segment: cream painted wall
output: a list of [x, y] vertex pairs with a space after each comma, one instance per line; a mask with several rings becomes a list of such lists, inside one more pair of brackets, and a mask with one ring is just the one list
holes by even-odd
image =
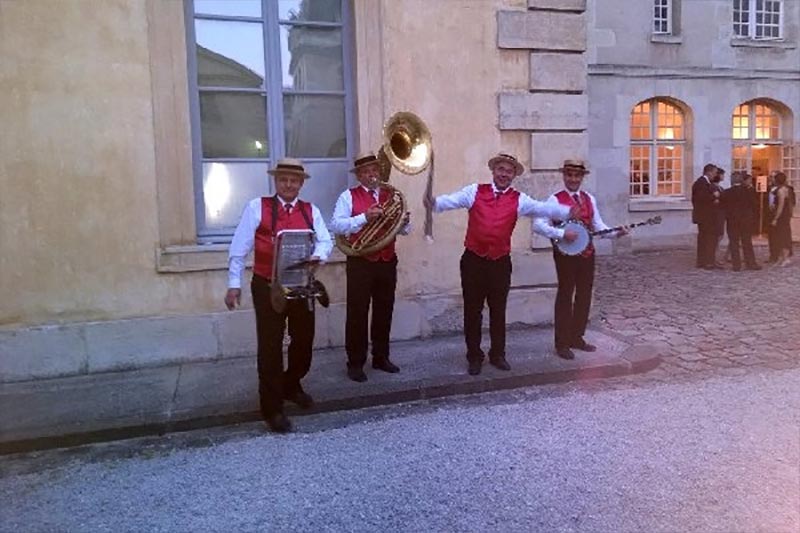
[[[157, 273], [155, 255], [162, 225], [174, 222], [168, 208], [159, 210], [160, 185], [155, 160], [153, 101], [147, 8], [145, 0], [39, 0], [0, 3], [0, 113], [5, 133], [0, 140], [0, 302], [0, 329], [39, 324], [220, 311], [227, 278], [223, 270], [170, 274]], [[525, 163], [530, 155], [528, 133], [498, 131], [497, 93], [504, 89], [527, 89], [529, 52], [496, 48], [496, 9], [525, 9], [525, 0], [449, 0], [440, 2], [379, 0], [383, 19], [381, 51], [386, 78], [372, 77], [367, 92], [358, 94], [359, 107], [367, 107], [374, 98], [382, 101], [384, 118], [399, 109], [413, 110], [426, 120], [433, 132], [436, 155], [436, 194], [451, 192], [471, 182], [490, 179], [485, 160], [500, 149], [518, 154]], [[435, 244], [425, 243], [420, 231], [400, 241], [400, 296], [458, 291], [458, 267], [467, 215], [458, 211], [434, 217]], [[407, 194], [417, 226], [421, 231], [424, 178], [399, 176], [394, 180]], [[322, 273], [336, 299], [343, 298], [341, 265], [328, 265]], [[522, 220], [515, 234], [515, 249], [528, 247], [529, 223]], [[183, 21], [175, 20], [174, 31], [183, 32]], [[186, 80], [175, 80], [177, 91]]]
[[[386, 78], [384, 83], [386, 116], [401, 109], [412, 110], [425, 120], [432, 132], [435, 155], [435, 173], [434, 194], [451, 193], [470, 183], [490, 180], [490, 172], [486, 165], [488, 158], [500, 150], [514, 153], [527, 165], [530, 148], [529, 134], [521, 132], [501, 133], [498, 127], [497, 95], [500, 90], [528, 88], [530, 52], [521, 50], [497, 50], [496, 10], [525, 7], [524, 1], [476, 0], [450, 0], [438, 3], [422, 0], [384, 1], [384, 46]], [[434, 243], [425, 242], [421, 230], [398, 241], [400, 262], [399, 292], [406, 295], [460, 290], [459, 259], [462, 252], [467, 216], [464, 210], [434, 215]], [[424, 217], [421, 201], [424, 191], [426, 173], [411, 177], [394, 174], [392, 179], [406, 194], [412, 208], [412, 215], [420, 230]], [[515, 247], [526, 246], [529, 241], [529, 222], [521, 220], [515, 233]]]

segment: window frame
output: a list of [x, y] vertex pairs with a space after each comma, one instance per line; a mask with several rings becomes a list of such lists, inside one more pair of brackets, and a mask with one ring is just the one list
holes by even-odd
[[[738, 104], [731, 115], [731, 167], [734, 171], [739, 170], [750, 172], [753, 160], [753, 148], [760, 146], [785, 146], [782, 138], [783, 124], [783, 115], [774, 105], [759, 99], [754, 99]], [[765, 138], [758, 136], [758, 117], [774, 117], [778, 120], [775, 128], [778, 134], [774, 137], [770, 136]], [[741, 124], [737, 125], [737, 118], [747, 117], [747, 137], [736, 137], [736, 130], [744, 128]], [[759, 114], [759, 107], [769, 109], [770, 114]], [[740, 113], [742, 106], [747, 106], [747, 115]], [[737, 154], [737, 150], [743, 151], [742, 157]], [[768, 130], [773, 130], [772, 126], [768, 125]]]
[[[741, 40], [764, 41], [768, 42], [773, 41], [782, 41], [784, 38], [784, 16], [785, 12], [784, 0], [738, 0], [734, 0], [732, 4], [732, 34], [734, 39]], [[770, 28], [777, 27], [778, 36], [758, 36], [759, 29]], [[767, 15], [777, 16], [777, 24], [758, 22], [759, 15], [763, 17]], [[765, 11], [766, 2], [774, 2], [778, 7], [777, 11]], [[740, 28], [747, 27], [746, 34], [740, 33]], [[747, 19], [746, 23], [742, 22], [742, 16], [746, 13]], [[758, 2], [763, 2], [762, 6], [762, 10], [758, 10]], [[735, 5], [735, 1], [739, 2], [739, 8]], [[741, 14], [737, 22], [737, 13]]]
[[[673, 0], [653, 0], [653, 12], [652, 35], [667, 36], [673, 35]], [[659, 17], [657, 14], [658, 11], [666, 8], [666, 17]], [[658, 27], [661, 22], [666, 23], [666, 29], [662, 32]]]
[[[344, 102], [344, 118], [346, 153], [340, 157], [302, 157], [303, 164], [327, 163], [338, 164], [343, 168], [348, 167], [354, 156], [357, 142], [355, 123], [355, 97], [356, 83], [353, 57], [355, 44], [352, 0], [341, 0], [341, 22], [309, 21], [292, 21], [279, 18], [279, 0], [261, 0], [261, 16], [195, 14], [194, 0], [183, 0], [186, 31], [189, 102], [190, 109], [192, 166], [193, 173], [195, 216], [197, 242], [201, 244], [226, 243], [230, 242], [235, 228], [208, 228], [205, 216], [206, 209], [203, 186], [203, 166], [208, 163], [259, 163], [271, 168], [275, 162], [286, 156], [286, 123], [284, 111], [284, 97], [293, 95], [326, 96], [342, 97]], [[200, 88], [198, 81], [195, 24], [196, 20], [262, 23], [265, 70], [263, 86], [259, 89], [204, 86]], [[258, 94], [266, 99], [265, 107], [267, 116], [264, 125], [270, 150], [266, 157], [224, 157], [208, 158], [203, 156], [201, 134], [200, 93], [213, 91]], [[299, 90], [283, 87], [281, 47], [281, 28], [294, 26], [316, 28], [340, 28], [342, 43], [342, 67], [343, 85], [341, 91], [319, 90]], [[265, 195], [274, 194], [274, 184], [265, 174]], [[344, 170], [342, 188], [350, 182]], [[331, 206], [336, 198], [330, 198]]]
[[[662, 199], [673, 199], [686, 198], [686, 168], [688, 140], [688, 119], [686, 111], [678, 104], [666, 98], [656, 97], [641, 101], [635, 104], [628, 115], [629, 147], [628, 157], [629, 167], [628, 192], [629, 198], [636, 201]], [[678, 165], [680, 172], [680, 177], [677, 181], [680, 185], [680, 191], [667, 194], [658, 194], [659, 157], [658, 152], [659, 147], [670, 146], [681, 146], [681, 153]], [[644, 184], [638, 182], [634, 184], [631, 169], [634, 147], [648, 147], [649, 153], [647, 160], [649, 177], [647, 184], [650, 191], [646, 194], [633, 194], [633, 186]], [[681, 138], [675, 139], [663, 139], [658, 137], [659, 124], [658, 103], [662, 103], [675, 109], [681, 117]], [[632, 128], [632, 118], [637, 107], [645, 103], [649, 104], [648, 119], [650, 135], [648, 139], [634, 139], [630, 132]], [[676, 183], [675, 179], [669, 183]], [[669, 127], [668, 124], [661, 127]]]

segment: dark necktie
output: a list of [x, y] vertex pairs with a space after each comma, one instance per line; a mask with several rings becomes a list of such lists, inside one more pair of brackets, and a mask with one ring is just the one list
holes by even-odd
[[291, 204], [285, 203], [284, 206], [287, 217], [291, 214], [292, 206]]
[[573, 193], [572, 196], [572, 198], [576, 204], [576, 205], [581, 206], [581, 202], [578, 193]]

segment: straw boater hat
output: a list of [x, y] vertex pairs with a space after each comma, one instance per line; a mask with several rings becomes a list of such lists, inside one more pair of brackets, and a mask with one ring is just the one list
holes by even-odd
[[585, 162], [579, 159], [566, 159], [559, 170], [563, 172], [567, 170], [580, 170], [584, 174], [589, 174], [590, 172], [587, 168]]
[[278, 161], [274, 169], [268, 171], [269, 174], [274, 176], [278, 174], [293, 174], [302, 176], [307, 179], [311, 176], [306, 172], [301, 160], [290, 158], [285, 158]]
[[495, 165], [500, 162], [506, 162], [512, 164], [515, 168], [515, 176], [518, 176], [524, 172], [524, 168], [522, 164], [513, 156], [505, 153], [498, 153], [497, 155], [488, 160], [488, 166], [492, 171]]
[[379, 161], [377, 157], [372, 151], [359, 154], [354, 160], [354, 166], [350, 170], [351, 173], [355, 173], [358, 169], [374, 164], [379, 165]]

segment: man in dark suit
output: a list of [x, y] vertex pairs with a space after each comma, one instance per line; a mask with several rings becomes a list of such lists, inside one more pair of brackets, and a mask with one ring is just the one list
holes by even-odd
[[756, 263], [752, 243], [752, 233], [757, 215], [757, 201], [755, 193], [752, 187], [748, 187], [745, 181], [752, 177], [743, 172], [734, 172], [731, 176], [732, 186], [722, 193], [721, 201], [725, 214], [729, 244], [734, 271], [740, 271], [742, 267], [740, 249], [744, 256], [745, 265], [748, 270], [758, 270], [762, 268]]
[[717, 239], [715, 202], [719, 202], [720, 193], [712, 183], [718, 168], [712, 164], [706, 164], [703, 169], [703, 175], [694, 182], [692, 189], [692, 222], [698, 226], [697, 244], [696, 267], [710, 270], [715, 268], [715, 251]]

